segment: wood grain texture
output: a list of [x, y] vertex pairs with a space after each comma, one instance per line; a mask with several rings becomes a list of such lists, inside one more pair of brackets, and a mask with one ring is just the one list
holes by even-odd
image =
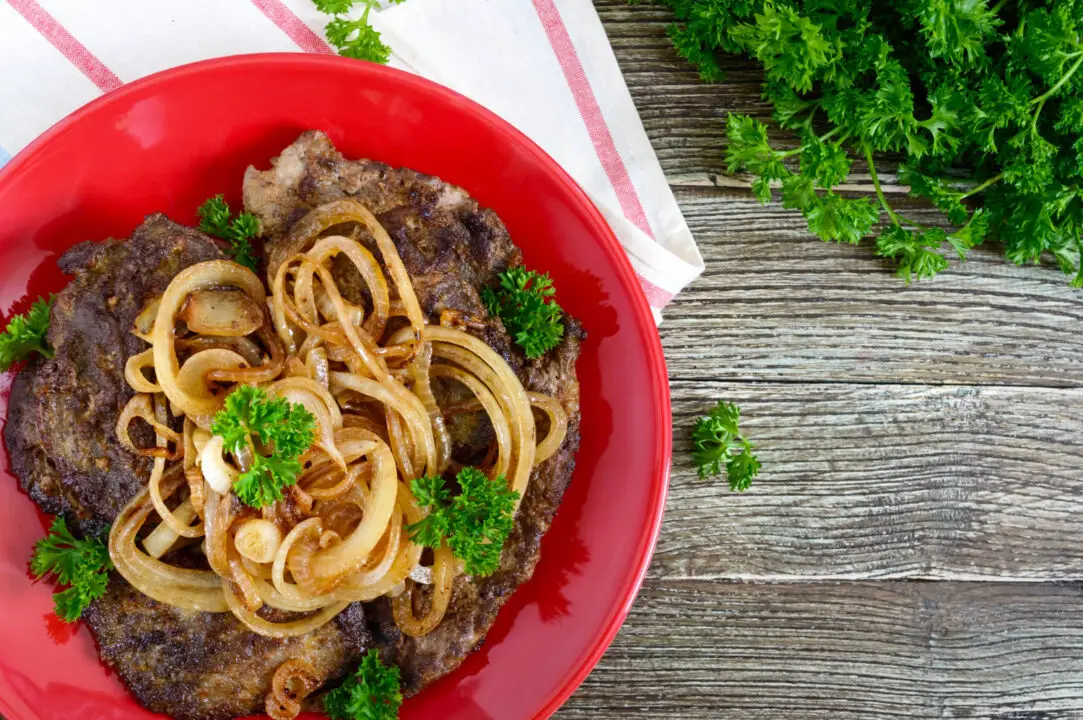
[[[1032, 388], [825, 384], [729, 383], [679, 380], [671, 381], [676, 442], [669, 503], [651, 573], [666, 580], [707, 579], [765, 580], [867, 578], [969, 579], [1083, 579], [1083, 545], [1080, 541], [1080, 499], [1083, 495], [1083, 437], [1078, 430], [1083, 413], [1083, 390]], [[719, 398], [735, 402], [743, 409], [741, 428], [754, 440], [764, 469], [748, 492], [731, 494], [722, 479], [697, 479], [688, 439], [693, 422]]]
[[[672, 373], [679, 377], [880, 382], [1041, 384], [1083, 386], [1083, 337], [1076, 331], [1083, 311], [1082, 294], [1068, 287], [1062, 272], [1052, 267], [1016, 267], [1004, 260], [1000, 246], [983, 247], [934, 280], [907, 285], [895, 277], [889, 262], [875, 257], [871, 242], [855, 247], [825, 244], [809, 233], [801, 216], [774, 203], [762, 208], [742, 187], [744, 180], [726, 177], [723, 161], [726, 113], [733, 111], [768, 117], [770, 108], [759, 99], [760, 74], [754, 64], [728, 58], [726, 81], [712, 86], [700, 82], [696, 72], [676, 54], [664, 30], [672, 18], [668, 10], [648, 3], [630, 6], [623, 0], [597, 0], [596, 4], [651, 140], [707, 262], [707, 271], [668, 312], [662, 332]], [[900, 206], [919, 220], [935, 225], [943, 221], [940, 215], [901, 198]], [[868, 176], [854, 175], [854, 186], [868, 188]], [[887, 161], [881, 169], [890, 186], [892, 164]]]
[[[707, 262], [707, 273], [667, 309], [662, 330], [674, 398], [675, 462], [665, 522], [648, 580], [612, 648], [557, 718], [729, 718], [753, 720], [903, 718], [1038, 720], [1083, 719], [1083, 584], [1083, 431], [1083, 299], [1055, 269], [1011, 266], [996, 246], [981, 249], [933, 281], [904, 286], [868, 246], [830, 246], [809, 235], [800, 216], [773, 203], [761, 208], [724, 169], [725, 116], [733, 110], [767, 118], [771, 109], [759, 99], [760, 72], [752, 64], [730, 60], [725, 83], [706, 86], [674, 52], [665, 32], [670, 11], [646, 4], [631, 7], [623, 0], [595, 0], [644, 124]], [[720, 397], [737, 402], [744, 410], [743, 428], [757, 443], [764, 471], [746, 494], [729, 494], [719, 481], [696, 478], [686, 439], [692, 421]], [[908, 215], [936, 223], [940, 216], [902, 197], [887, 157], [879, 169]], [[868, 190], [868, 176], [853, 175], [852, 190]]]
[[858, 720], [890, 718], [1013, 720], [1064, 720], [1083, 717], [1083, 596], [1080, 586], [1024, 583], [887, 582], [756, 585], [718, 581], [667, 581], [654, 578], [647, 583], [618, 638], [602, 662], [557, 717], [599, 720], [638, 718], [723, 718], [730, 720]]
[[[709, 84], [701, 82], [695, 69], [677, 56], [665, 32], [672, 19], [671, 11], [648, 2], [632, 6], [625, 0], [595, 0], [595, 5], [602, 19], [627, 83], [656, 152], [672, 184], [698, 186], [741, 187], [742, 181], [727, 177], [723, 160], [726, 116], [729, 112], [749, 114], [764, 120], [771, 116], [771, 106], [760, 98], [762, 74], [757, 65], [734, 58], [721, 58], [721, 64], [727, 73], [723, 83]], [[889, 171], [882, 179], [887, 192], [904, 192], [895, 182], [893, 162], [888, 161], [883, 168]], [[861, 172], [859, 163], [848, 187], [872, 188], [869, 173]], [[772, 130], [771, 136], [782, 147], [794, 146], [793, 136]]]
[[[807, 232], [803, 218], [774, 204], [763, 208], [748, 195], [711, 189], [678, 189], [677, 198], [706, 260], [706, 272], [667, 309], [661, 331], [671, 375], [678, 378], [852, 382], [1002, 384], [1083, 386], [1083, 292], [1070, 288], [1059, 270], [1043, 267], [1017, 267], [1004, 260], [999, 247], [979, 247], [965, 264], [957, 263], [934, 279], [905, 285], [867, 243], [857, 247], [824, 243]], [[936, 213], [912, 209], [907, 213], [932, 222]]]

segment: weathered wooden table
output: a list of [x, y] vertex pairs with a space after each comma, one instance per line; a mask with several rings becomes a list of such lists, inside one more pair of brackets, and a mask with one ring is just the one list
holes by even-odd
[[[636, 103], [708, 265], [705, 275], [669, 307], [661, 331], [669, 368], [676, 438], [671, 490], [661, 537], [649, 576], [622, 630], [601, 663], [556, 717], [823, 719], [904, 717], [1045, 720], [1083, 717], [1083, 299], [1055, 268], [1013, 267], [991, 246], [932, 281], [906, 286], [865, 246], [828, 245], [807, 234], [802, 218], [776, 204], [763, 208], [723, 174], [724, 119], [729, 110], [770, 114], [758, 98], [758, 72], [736, 64], [723, 85], [705, 86], [674, 53], [665, 35], [668, 11], [623, 0], [595, 0]], [[730, 494], [721, 483], [696, 478], [686, 440], [692, 421], [717, 398], [736, 400], [746, 415], [741, 425], [758, 444], [765, 470], [746, 494]]]

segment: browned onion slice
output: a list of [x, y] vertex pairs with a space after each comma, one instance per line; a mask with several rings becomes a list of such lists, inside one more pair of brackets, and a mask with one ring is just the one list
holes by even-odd
[[240, 290], [215, 288], [197, 290], [191, 293], [178, 314], [179, 319], [184, 320], [190, 330], [198, 334], [219, 337], [243, 337], [255, 332], [264, 324], [264, 310], [247, 294]]

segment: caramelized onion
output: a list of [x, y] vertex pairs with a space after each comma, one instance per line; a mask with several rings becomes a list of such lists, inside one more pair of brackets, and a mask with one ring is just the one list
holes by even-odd
[[222, 436], [214, 435], [207, 441], [198, 459], [199, 466], [208, 485], [216, 492], [223, 495], [229, 492], [238, 476], [236, 470], [226, 463], [223, 457], [223, 440]]
[[[273, 246], [268, 266], [271, 294], [249, 270], [229, 261], [203, 262], [182, 271], [140, 314], [133, 332], [153, 345], [125, 363], [125, 377], [137, 394], [125, 405], [116, 429], [123, 447], [154, 459], [148, 486], [119, 515], [110, 534], [109, 550], [119, 572], [140, 591], [164, 603], [191, 610], [230, 611], [254, 633], [281, 638], [306, 634], [326, 623], [351, 602], [391, 597], [393, 616], [404, 633], [418, 637], [436, 629], [449, 607], [461, 565], [446, 546], [435, 551], [431, 568], [419, 565], [425, 548], [411, 540], [409, 527], [424, 517], [408, 484], [417, 476], [455, 470], [445, 416], [484, 409], [495, 433], [483, 466], [492, 477], [503, 473], [522, 498], [534, 466], [558, 450], [567, 431], [567, 411], [555, 399], [527, 392], [506, 362], [483, 342], [461, 330], [472, 327], [472, 319], [446, 311], [440, 318], [452, 327], [429, 326], [394, 243], [370, 210], [349, 198], [317, 207]], [[255, 509], [242, 503], [232, 489], [239, 474], [252, 468], [254, 448], [246, 446], [227, 456], [223, 438], [208, 432], [225, 399], [240, 384], [250, 384], [307, 409], [317, 421], [313, 445], [298, 458], [299, 471], [280, 501]], [[318, 682], [311, 667], [285, 662], [277, 671], [265, 703], [274, 718], [293, 717]], [[210, 571], [176, 567], [157, 560], [178, 544], [200, 537]], [[365, 306], [346, 300], [336, 275], [343, 254], [365, 285]], [[434, 377], [464, 386], [473, 398], [440, 408], [433, 390]], [[155, 432], [154, 448], [136, 448], [128, 430], [137, 417]], [[274, 623], [259, 614], [263, 606], [299, 615]], [[534, 410], [547, 414], [549, 433], [537, 443]], [[353, 234], [322, 236], [330, 227], [353, 224]], [[184, 420], [183, 433], [174, 432], [169, 411]], [[260, 435], [254, 447], [272, 450], [273, 439]]]
[[219, 337], [240, 337], [248, 335], [256, 331], [262, 326], [264, 319], [262, 306], [257, 304], [250, 296], [239, 290], [214, 288], [193, 291], [176, 317], [184, 320], [190, 331], [200, 334]]
[[235, 546], [241, 555], [257, 563], [272, 563], [282, 542], [282, 533], [274, 523], [261, 519], [243, 521], [237, 528], [234, 538]]
[[[183, 454], [184, 448], [179, 434], [157, 420], [154, 413], [151, 396], [147, 394], [137, 394], [131, 398], [122, 410], [116, 425], [116, 433], [119, 440], [124, 447], [135, 453], [143, 456], [173, 460], [179, 459]], [[176, 444], [175, 450], [170, 453], [169, 448], [157, 445], [151, 448], [138, 448], [130, 438], [129, 429], [130, 424], [135, 418], [140, 418], [149, 424], [158, 436]]]
[[568, 425], [568, 416], [561, 404], [554, 398], [543, 394], [530, 392], [528, 396], [531, 405], [542, 410], [548, 415], [550, 427], [545, 439], [538, 443], [534, 461], [535, 465], [539, 464], [554, 454], [562, 444], [567, 433]]
[[417, 618], [414, 611], [414, 597], [416, 586], [408, 583], [406, 591], [392, 600], [392, 609], [396, 622], [403, 632], [414, 637], [419, 637], [427, 634], [433, 630], [443, 617], [450, 603], [455, 575], [455, 559], [450, 549], [445, 545], [434, 551], [433, 580], [431, 587], [430, 606], [429, 610], [422, 618]]
[[144, 369], [154, 370], [153, 351], [152, 347], [129, 358], [125, 366], [125, 378], [131, 388], [139, 393], [158, 393], [162, 390], [156, 383], [148, 379], [144, 373]]
[[307, 661], [291, 658], [277, 668], [272, 679], [272, 688], [265, 701], [265, 711], [272, 720], [294, 720], [301, 710], [301, 701], [319, 687], [321, 680], [313, 666]]
[[152, 335], [154, 325], [161, 299], [161, 294], [151, 299], [144, 307], [137, 316], [134, 322], [133, 334], [147, 342], [153, 342]]
[[259, 278], [248, 269], [233, 262], [222, 260], [212, 260], [191, 266], [181, 271], [170, 283], [161, 299], [153, 330], [154, 362], [158, 383], [170, 401], [189, 416], [205, 416], [217, 412], [220, 400], [216, 397], [194, 397], [188, 394], [178, 385], [177, 378], [180, 368], [174, 345], [175, 320], [182, 305], [190, 294], [198, 290], [215, 287], [237, 287], [244, 291], [261, 307], [265, 302], [266, 294]]
[[[144, 548], [152, 558], [158, 559], [171, 549], [180, 536], [167, 523], [162, 523], [147, 536], [142, 541]], [[176, 518], [183, 523], [189, 523], [197, 516], [190, 500], [186, 499], [173, 513]]]

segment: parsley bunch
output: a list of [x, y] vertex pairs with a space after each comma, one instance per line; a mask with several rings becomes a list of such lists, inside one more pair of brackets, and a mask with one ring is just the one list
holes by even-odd
[[548, 275], [526, 270], [521, 267], [512, 267], [499, 275], [499, 286], [483, 288], [481, 296], [490, 314], [501, 318], [508, 332], [529, 358], [538, 358], [560, 343], [564, 333], [563, 311], [553, 299], [555, 291]]
[[233, 489], [238, 498], [251, 507], [260, 508], [281, 500], [283, 488], [294, 485], [302, 469], [299, 458], [313, 443], [316, 419], [303, 405], [291, 403], [282, 398], [272, 398], [263, 389], [252, 386], [240, 386], [226, 398], [224, 408], [216, 414], [212, 427], [213, 434], [221, 436], [225, 448], [236, 456], [246, 448], [251, 451], [252, 465], [235, 481]]
[[378, 650], [369, 650], [363, 658], [355, 674], [325, 696], [324, 707], [326, 714], [333, 720], [396, 720], [402, 700], [399, 668], [393, 665], [387, 666], [381, 662]]
[[753, 453], [753, 444], [742, 436], [739, 429], [740, 410], [735, 404], [719, 401], [716, 407], [711, 409], [708, 414], [697, 419], [692, 430], [693, 458], [698, 467], [699, 476], [703, 478], [721, 474], [724, 465], [731, 491], [745, 491], [761, 468], [761, 464]]
[[[378, 0], [314, 0], [316, 7], [322, 12], [334, 16], [324, 29], [328, 42], [337, 49], [340, 55], [386, 65], [390, 58], [391, 50], [382, 40], [380, 34], [369, 22], [370, 11], [375, 7], [379, 8], [381, 4]], [[364, 7], [359, 16], [355, 18], [350, 16], [350, 11], [359, 3]], [[387, 0], [391, 3], [398, 4], [405, 0]]]
[[0, 336], [0, 371], [7, 371], [16, 362], [24, 359], [35, 351], [50, 359], [54, 353], [45, 341], [50, 321], [50, 312], [56, 296], [50, 295], [48, 302], [40, 297], [27, 313], [13, 316], [5, 330]]
[[258, 273], [258, 263], [250, 240], [259, 234], [259, 221], [252, 213], [242, 212], [236, 218], [232, 218], [231, 211], [223, 195], [218, 195], [203, 203], [196, 212], [200, 218], [199, 229], [205, 233], [229, 241], [234, 261]]
[[58, 583], [71, 586], [65, 590], [54, 594], [55, 614], [69, 624], [78, 620], [90, 602], [104, 595], [108, 582], [108, 571], [113, 569], [106, 543], [100, 538], [77, 539], [71, 534], [63, 517], [56, 517], [53, 522], [48, 535], [36, 543], [30, 565], [32, 573], [39, 579], [49, 574], [55, 575]]
[[[1002, 242], [1008, 260], [1018, 264], [1052, 258], [1078, 288], [1083, 286], [1083, 239], [1083, 0], [1036, 0], [1025, 2], [962, 0], [660, 0], [675, 9], [678, 21], [669, 31], [679, 53], [695, 64], [706, 81], [721, 80], [718, 52], [751, 55], [764, 67], [763, 97], [773, 105], [775, 122], [798, 136], [800, 146], [785, 151], [770, 144], [763, 124], [742, 114], [728, 117], [726, 157], [730, 171], [746, 170], [756, 176], [752, 190], [764, 203], [779, 186], [784, 207], [802, 211], [810, 230], [825, 240], [853, 243], [875, 233], [877, 254], [893, 260], [904, 279], [931, 277], [949, 266], [943, 252], [965, 258], [970, 249], [988, 239]], [[954, 230], [926, 226], [896, 211], [884, 195], [873, 162], [875, 152], [900, 155], [899, 181], [940, 209]], [[868, 166], [876, 199], [843, 197], [835, 189], [847, 179], [855, 162]]]
[[442, 477], [423, 477], [412, 481], [411, 488], [420, 505], [429, 508], [429, 514], [420, 521], [408, 526], [413, 541], [427, 547], [438, 548], [446, 541], [455, 556], [463, 561], [467, 574], [479, 576], [490, 575], [498, 569], [504, 545], [513, 527], [518, 492], [509, 489], [506, 478], [502, 475], [491, 480], [479, 469], [467, 466], [456, 477], [460, 491], [453, 498]]

